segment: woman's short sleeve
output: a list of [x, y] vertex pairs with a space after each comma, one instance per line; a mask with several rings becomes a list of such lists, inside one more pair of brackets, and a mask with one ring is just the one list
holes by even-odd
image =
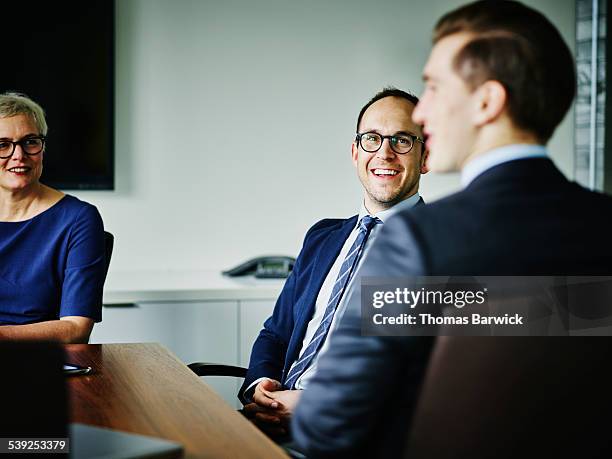
[[79, 316], [88, 317], [97, 322], [101, 321], [102, 295], [106, 269], [106, 265], [104, 245], [104, 231], [103, 224], [100, 214], [94, 206], [88, 204], [84, 206], [77, 215], [69, 236], [65, 272], [61, 291], [60, 316]]

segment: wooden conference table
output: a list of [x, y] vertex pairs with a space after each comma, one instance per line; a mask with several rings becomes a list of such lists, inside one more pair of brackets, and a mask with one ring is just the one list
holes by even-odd
[[158, 344], [104, 344], [100, 345], [66, 345], [67, 362], [93, 367], [93, 374], [68, 378], [71, 407], [71, 421], [114, 429], [171, 440], [183, 444], [185, 458], [217, 458], [224, 457], [257, 458], [288, 458], [281, 449], [228, 405], [183, 363], [164, 347]]

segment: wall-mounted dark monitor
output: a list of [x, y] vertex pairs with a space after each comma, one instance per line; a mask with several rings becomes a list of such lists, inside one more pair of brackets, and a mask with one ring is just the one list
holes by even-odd
[[[605, 57], [605, 99], [605, 106], [604, 150], [604, 156], [603, 160], [604, 176], [603, 191], [612, 195], [612, 39], [608, 39], [612, 36], [612, 11], [608, 12], [607, 9], [603, 11], [606, 19]], [[607, 2], [605, 2], [603, 7], [607, 8]]]
[[45, 111], [49, 128], [41, 182], [58, 189], [114, 189], [114, 23], [115, 7], [114, 0], [64, 0], [48, 1], [4, 2], [2, 6], [4, 45], [0, 57], [4, 69], [0, 74], [0, 90], [24, 93], [39, 103]]

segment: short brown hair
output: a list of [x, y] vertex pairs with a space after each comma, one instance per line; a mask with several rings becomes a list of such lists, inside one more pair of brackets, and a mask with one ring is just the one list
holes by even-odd
[[510, 118], [518, 128], [532, 133], [543, 143], [547, 142], [571, 105], [576, 92], [576, 76], [574, 60], [568, 47], [554, 25], [541, 13], [518, 2], [506, 0], [483, 0], [466, 5], [448, 13], [439, 20], [434, 30], [433, 39], [434, 44], [446, 36], [464, 32], [474, 36], [454, 57], [453, 68], [472, 89], [488, 80], [495, 80], [502, 84], [507, 92], [507, 107]]
[[360, 123], [365, 112], [369, 107], [379, 100], [388, 97], [392, 97], [401, 98], [406, 100], [410, 102], [416, 107], [419, 101], [418, 97], [413, 94], [391, 86], [384, 88], [373, 96], [361, 109], [357, 119], [357, 123], [356, 132], [359, 132]]

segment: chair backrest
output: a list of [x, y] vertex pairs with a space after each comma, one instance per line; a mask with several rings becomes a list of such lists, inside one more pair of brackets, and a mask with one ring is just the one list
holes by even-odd
[[108, 272], [112, 255], [114, 244], [114, 237], [112, 233], [106, 231], [104, 232], [105, 252], [106, 263], [105, 268], [105, 279]]
[[405, 458], [447, 458], [552, 457], [570, 454], [576, 457], [612, 457], [608, 431], [612, 423], [612, 378], [609, 370], [612, 360], [612, 338], [606, 337], [439, 337], [434, 348], [413, 418]]

